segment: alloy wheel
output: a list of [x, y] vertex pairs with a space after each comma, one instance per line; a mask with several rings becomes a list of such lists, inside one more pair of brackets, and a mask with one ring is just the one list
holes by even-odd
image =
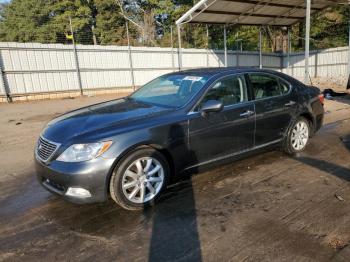
[[304, 149], [308, 141], [309, 137], [309, 128], [306, 122], [304, 121], [299, 121], [294, 127], [292, 131], [291, 139], [291, 143], [294, 150], [300, 151]]
[[155, 197], [160, 191], [164, 182], [164, 169], [161, 163], [156, 159], [152, 157], [144, 157], [136, 160], [127, 168], [123, 175], [122, 182], [122, 189], [125, 197], [130, 201], [134, 203], [145, 203], [155, 198]]

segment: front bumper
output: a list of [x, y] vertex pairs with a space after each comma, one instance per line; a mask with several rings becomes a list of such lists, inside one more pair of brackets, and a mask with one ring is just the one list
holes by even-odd
[[[113, 159], [107, 159], [100, 157], [93, 160], [79, 163], [69, 163], [57, 161], [53, 161], [46, 165], [39, 160], [35, 158], [35, 167], [38, 180], [41, 185], [49, 191], [68, 200], [69, 201], [75, 203], [88, 203], [103, 202], [107, 200], [108, 184], [109, 175], [112, 169], [114, 161]], [[79, 188], [89, 192], [89, 194], [80, 196], [78, 195], [69, 195], [68, 190], [70, 188]]]

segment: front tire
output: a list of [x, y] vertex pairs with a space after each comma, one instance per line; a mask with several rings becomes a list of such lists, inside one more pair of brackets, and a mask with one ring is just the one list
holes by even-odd
[[310, 125], [309, 121], [303, 117], [299, 117], [291, 127], [288, 132], [285, 138], [284, 143], [284, 148], [283, 148], [286, 153], [291, 154], [299, 153], [305, 150], [306, 147], [309, 141], [310, 136], [311, 132]]
[[147, 206], [152, 205], [159, 197], [167, 185], [169, 174], [169, 166], [164, 156], [156, 150], [151, 148], [143, 148], [131, 152], [124, 157], [115, 168], [112, 175], [110, 183], [110, 193], [113, 200], [122, 207], [129, 210], [140, 210]]

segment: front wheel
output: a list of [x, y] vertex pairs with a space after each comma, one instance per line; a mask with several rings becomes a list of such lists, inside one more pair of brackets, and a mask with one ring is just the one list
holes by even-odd
[[308, 121], [308, 120], [303, 117], [299, 117], [292, 126], [289, 130], [285, 138], [284, 145], [284, 151], [289, 154], [298, 153], [304, 151], [308, 143], [310, 136], [310, 125]]
[[132, 152], [122, 159], [113, 172], [110, 183], [110, 193], [113, 200], [118, 204], [126, 209], [133, 210], [139, 210], [153, 203], [160, 195], [167, 184], [169, 173], [169, 167], [167, 161], [161, 153], [151, 148], [144, 148]]

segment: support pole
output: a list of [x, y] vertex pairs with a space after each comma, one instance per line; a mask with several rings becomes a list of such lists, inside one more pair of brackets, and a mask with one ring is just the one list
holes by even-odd
[[291, 38], [290, 29], [288, 26], [287, 33], [287, 46], [288, 44], [287, 49], [287, 74], [290, 74], [290, 59], [291, 45], [290, 36]]
[[224, 59], [225, 67], [229, 66], [228, 65], [227, 49], [227, 36], [226, 25], [224, 25]]
[[348, 52], [348, 74], [350, 79], [350, 3], [348, 6], [348, 10], [349, 14], [347, 15], [349, 15], [348, 20], [349, 18], [348, 24], [349, 22], [348, 29], [349, 27], [348, 31], [349, 30], [348, 32], [349, 36], [349, 40], [348, 47], [349, 45]]
[[130, 43], [129, 29], [128, 25], [128, 21], [126, 21], [126, 30], [128, 46], [128, 51], [129, 59], [130, 69], [132, 85], [134, 92], [136, 88], [135, 83], [134, 72], [132, 56], [131, 48]]
[[206, 43], [207, 49], [206, 51], [207, 67], [209, 67], [209, 32], [208, 25], [206, 25], [206, 39], [207, 37], [206, 41], [207, 39]]
[[349, 32], [348, 30], [349, 37], [348, 35], [349, 39], [348, 54], [348, 80], [346, 89], [350, 89], [350, 3], [348, 6], [348, 14], [349, 18], [348, 16], [349, 22], [348, 21], [349, 25], [349, 30], [348, 28]]
[[182, 67], [182, 57], [181, 42], [181, 26], [179, 25], [177, 26], [178, 36], [178, 67], [180, 71]]
[[75, 62], [76, 68], [76, 72], [77, 76], [78, 84], [80, 91], [81, 95], [83, 95], [82, 81], [81, 78], [79, 63], [77, 51], [76, 46], [74, 33], [72, 25], [72, 21], [71, 17], [69, 17], [70, 29], [72, 38], [73, 50]]
[[263, 61], [262, 52], [262, 28], [260, 25], [259, 32], [259, 68], [261, 69], [263, 68], [263, 64], [262, 59]]
[[311, 15], [311, 0], [306, 0], [307, 4], [306, 9], [306, 25], [305, 48], [305, 81], [304, 79], [305, 84], [309, 84], [310, 80], [309, 62], [310, 46], [310, 33]]
[[174, 55], [174, 51], [173, 36], [173, 28], [171, 25], [170, 29], [171, 33], [170, 31], [171, 35], [170, 34], [171, 41], [170, 39], [171, 43], [171, 54], [172, 66], [172, 70], [175, 70], [175, 66]]
[[[242, 43], [241, 39], [237, 38], [239, 37], [238, 30], [236, 33], [235, 39], [236, 37], [236, 53], [235, 51], [236, 57], [236, 66], [238, 69], [239, 65], [239, 56], [241, 52], [242, 54]], [[240, 45], [240, 50], [239, 47], [239, 43]]]

